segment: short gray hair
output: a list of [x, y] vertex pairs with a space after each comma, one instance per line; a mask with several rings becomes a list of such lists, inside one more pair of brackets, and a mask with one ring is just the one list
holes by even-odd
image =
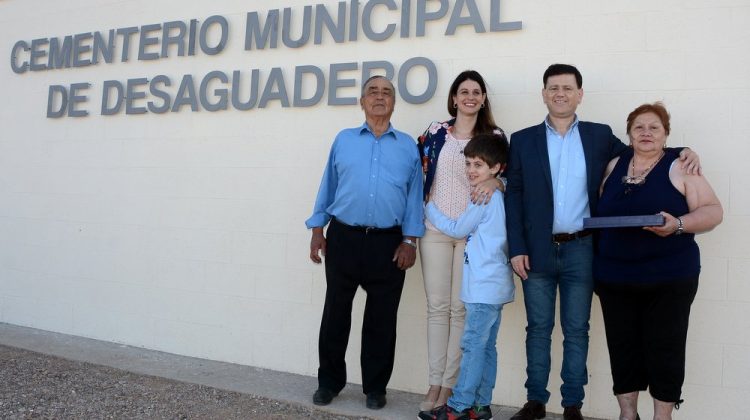
[[390, 79], [382, 75], [375, 75], [370, 77], [362, 84], [361, 91], [361, 98], [365, 97], [365, 92], [368, 85], [371, 81], [378, 79], [383, 79], [387, 81], [388, 81], [395, 96], [395, 87]]

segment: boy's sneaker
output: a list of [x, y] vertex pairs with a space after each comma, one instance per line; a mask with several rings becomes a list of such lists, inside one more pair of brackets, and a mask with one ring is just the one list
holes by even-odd
[[475, 406], [470, 409], [469, 413], [469, 419], [474, 420], [493, 420], [493, 417], [491, 409], [489, 405], [485, 406]]
[[433, 411], [435, 411], [435, 409], [431, 410], [427, 410], [421, 411], [418, 414], [417, 419], [420, 420], [433, 420], [437, 418], [433, 415]]
[[471, 408], [459, 412], [447, 405], [443, 405], [434, 409], [431, 411], [423, 411], [418, 414], [418, 419], [423, 420], [470, 420], [469, 414], [471, 410]]

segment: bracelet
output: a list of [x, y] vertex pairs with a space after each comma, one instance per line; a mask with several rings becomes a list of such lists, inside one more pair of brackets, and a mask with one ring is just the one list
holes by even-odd
[[402, 243], [406, 244], [415, 248], [416, 250], [417, 246], [417, 243], [414, 241], [406, 238], [402, 240]]
[[677, 228], [674, 233], [674, 235], [681, 235], [683, 232], [684, 234], [684, 225], [683, 221], [681, 217], [677, 217]]

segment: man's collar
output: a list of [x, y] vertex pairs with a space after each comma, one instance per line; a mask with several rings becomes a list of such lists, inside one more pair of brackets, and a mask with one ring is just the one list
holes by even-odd
[[[554, 126], [551, 125], [550, 120], [549, 114], [544, 118], [544, 123], [547, 129], [553, 131], [553, 132], [557, 132], [557, 131]], [[577, 114], [574, 114], [574, 119], [568, 130], [569, 131], [571, 130], [578, 125], [579, 121]]]
[[[386, 136], [384, 135], [390, 134], [394, 139], [396, 138], [396, 134], [393, 127], [393, 124], [389, 122], [389, 124], [388, 128], [383, 134], [381, 137]], [[365, 131], [369, 132], [374, 135], [374, 134], [367, 123], [367, 121], [365, 121], [360, 128], [359, 133], [362, 134], [364, 130]]]

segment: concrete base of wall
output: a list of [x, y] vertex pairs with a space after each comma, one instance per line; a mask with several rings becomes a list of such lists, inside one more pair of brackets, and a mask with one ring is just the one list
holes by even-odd
[[[108, 342], [0, 323], [0, 344], [64, 358], [112, 367], [139, 374], [151, 375], [290, 402], [312, 406], [311, 396], [317, 385], [316, 378], [248, 366], [183, 356]], [[422, 395], [393, 390], [388, 391], [388, 406], [376, 412], [364, 407], [364, 396], [360, 385], [349, 384], [327, 409], [333, 412], [346, 415], [392, 419], [414, 419]], [[493, 406], [496, 420], [508, 419], [518, 408]], [[561, 417], [550, 414], [547, 419], [558, 419]]]

